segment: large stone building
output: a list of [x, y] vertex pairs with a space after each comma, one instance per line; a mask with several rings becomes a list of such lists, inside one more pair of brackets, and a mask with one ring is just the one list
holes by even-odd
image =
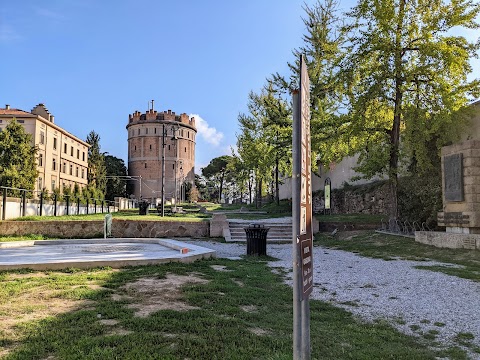
[[[174, 199], [179, 200], [185, 198], [185, 183], [194, 184], [195, 142], [196, 133], [195, 120], [186, 114], [177, 115], [170, 110], [162, 112], [155, 111], [153, 107], [145, 113], [135, 112], [129, 116], [129, 122], [126, 127], [128, 132], [128, 174], [133, 177], [134, 194], [137, 199], [146, 199], [154, 203], [158, 203], [162, 196], [162, 157], [164, 157], [165, 174], [164, 179], [164, 194], [167, 201]], [[163, 151], [161, 145], [165, 143]]]
[[44, 104], [40, 103], [29, 112], [18, 109], [12, 108], [8, 104], [4, 108], [0, 108], [0, 130], [3, 130], [14, 117], [24, 128], [26, 132], [32, 135], [33, 144], [38, 148], [37, 155], [37, 162], [38, 178], [35, 185], [35, 192], [44, 189], [50, 192], [56, 188], [62, 189], [68, 186], [73, 188], [76, 183], [81, 189], [87, 185], [88, 154], [89, 144], [71, 134], [54, 123], [54, 117], [47, 109]]

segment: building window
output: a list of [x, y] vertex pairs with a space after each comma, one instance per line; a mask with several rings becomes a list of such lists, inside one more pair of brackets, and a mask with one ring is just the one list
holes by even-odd
[[147, 168], [147, 163], [146, 164], [145, 162], [144, 167]]
[[56, 150], [57, 150], [57, 138], [53, 138], [53, 149]]
[[23, 124], [24, 122], [24, 120], [19, 120], [16, 122]]
[[152, 149], [152, 145], [150, 143], [149, 147], [151, 151]]
[[42, 130], [40, 133], [40, 144], [44, 144], [45, 142], [45, 134]]
[[136, 151], [136, 146], [134, 146], [134, 151]]
[[80, 168], [76, 167], [76, 177], [80, 176], [79, 175], [79, 169]]
[[140, 129], [138, 129], [138, 135], [140, 135]]
[[157, 128], [154, 128], [154, 134], [158, 133], [157, 132]]
[[81, 172], [81, 177], [83, 180], [84, 176], [84, 170], [82, 167]]
[[38, 189], [41, 190], [43, 189], [43, 181], [42, 177], [39, 177], [38, 180]]
[[52, 192], [55, 190], [56, 185], [56, 181], [54, 180], [52, 180], [51, 188]]
[[145, 129], [145, 134], [148, 134], [148, 128]]
[[67, 151], [67, 145], [65, 142], [64, 147], [64, 152], [66, 155]]
[[85, 161], [85, 152], [82, 152], [82, 161]]
[[57, 159], [53, 158], [52, 163], [52, 170], [54, 170], [55, 172], [56, 168], [56, 160]]
[[187, 148], [185, 146], [185, 154], [187, 152]]
[[74, 154], [74, 149], [72, 145], [71, 147], [71, 152], [70, 153], [72, 157]]
[[42, 167], [43, 167], [43, 154], [39, 154], [39, 166]]
[[73, 166], [74, 165], [70, 164], [70, 175], [73, 175]]
[[172, 164], [172, 168], [175, 169], [175, 164]]
[[168, 145], [168, 149], [170, 152], [170, 145]]
[[80, 157], [80, 151], [81, 150], [77, 149], [77, 159], [81, 158]]

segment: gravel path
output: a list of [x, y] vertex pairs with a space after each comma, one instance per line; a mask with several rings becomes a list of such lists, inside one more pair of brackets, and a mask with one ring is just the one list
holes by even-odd
[[[426, 333], [430, 330], [438, 331], [437, 339], [445, 344], [456, 344], [453, 339], [460, 333], [471, 333], [475, 337], [472, 343], [480, 347], [480, 283], [432, 271], [414, 269], [418, 265], [427, 266], [440, 264], [436, 262], [422, 262], [398, 260], [388, 261], [363, 257], [349, 252], [314, 247], [314, 288], [311, 298], [325, 301], [344, 308], [365, 320], [386, 319], [402, 332], [411, 335]], [[228, 244], [215, 242], [191, 241], [195, 244], [216, 250], [218, 257], [237, 259], [246, 253], [246, 244]], [[291, 271], [292, 264], [291, 255], [291, 244], [268, 244], [267, 254], [280, 260], [268, 263], [272, 267], [278, 267]], [[475, 359], [480, 359], [480, 354], [469, 353]], [[286, 283], [292, 284], [291, 277], [287, 277]], [[413, 325], [419, 328], [414, 331], [409, 327]]]

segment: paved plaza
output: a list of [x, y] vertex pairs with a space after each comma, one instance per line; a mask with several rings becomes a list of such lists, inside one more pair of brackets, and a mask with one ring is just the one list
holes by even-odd
[[0, 244], [0, 270], [26, 268], [38, 270], [72, 268], [83, 268], [103, 266], [118, 267], [141, 265], [156, 264], [176, 261], [181, 262], [189, 262], [204, 258], [215, 257], [215, 251], [204, 247], [168, 239], [139, 239], [132, 238], [126, 239], [51, 240], [9, 242]]

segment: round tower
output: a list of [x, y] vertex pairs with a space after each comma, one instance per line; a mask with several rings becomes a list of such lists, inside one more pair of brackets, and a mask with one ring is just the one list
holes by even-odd
[[162, 183], [162, 169], [163, 161], [165, 170], [164, 183], [164, 193], [166, 202], [176, 198], [178, 202], [185, 199], [185, 183], [194, 184], [195, 142], [196, 133], [195, 120], [186, 114], [177, 115], [170, 110], [162, 112], [155, 111], [153, 107], [145, 113], [135, 112], [129, 115], [129, 121], [126, 127], [128, 134], [128, 174], [133, 177], [134, 194], [137, 199], [144, 199], [154, 203], [159, 203], [161, 199]]

